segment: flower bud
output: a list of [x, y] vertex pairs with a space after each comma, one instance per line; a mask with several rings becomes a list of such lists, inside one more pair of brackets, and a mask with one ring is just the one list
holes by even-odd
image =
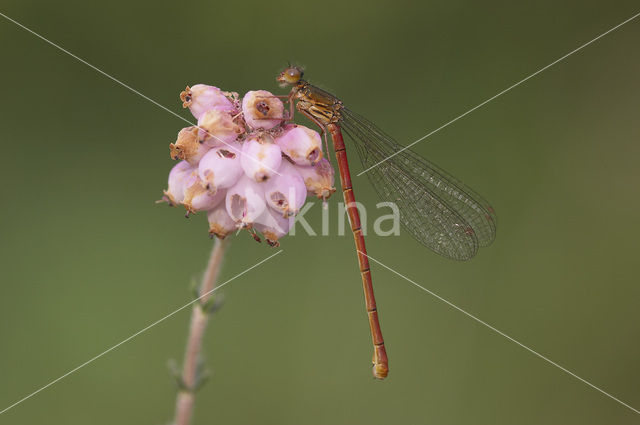
[[181, 161], [172, 168], [169, 174], [168, 181], [168, 188], [164, 191], [165, 199], [170, 205], [174, 205], [181, 204], [184, 199], [184, 192], [187, 178], [196, 168], [186, 161]]
[[206, 190], [202, 182], [198, 176], [197, 170], [194, 170], [191, 174], [186, 177], [185, 182], [184, 197], [183, 204], [188, 213], [194, 213], [200, 211], [211, 209], [220, 204], [226, 195], [223, 190], [212, 193]]
[[209, 231], [210, 235], [215, 236], [221, 239], [225, 238], [230, 233], [237, 229], [237, 225], [233, 219], [228, 215], [225, 204], [221, 204], [215, 208], [208, 211], [207, 216], [210, 229]]
[[263, 234], [268, 244], [272, 246], [279, 246], [278, 240], [289, 232], [294, 223], [294, 217], [286, 218], [271, 208], [266, 208], [262, 214], [256, 220], [254, 224], [255, 229]]
[[227, 190], [225, 203], [227, 212], [232, 219], [244, 227], [250, 227], [256, 218], [263, 212], [266, 207], [263, 185], [257, 183], [244, 174], [237, 183]]
[[283, 217], [289, 217], [297, 214], [304, 203], [306, 198], [307, 192], [303, 178], [294, 167], [286, 159], [282, 164], [278, 171], [281, 174], [275, 176], [265, 183], [265, 197], [268, 205], [275, 210], [281, 213]]
[[169, 145], [170, 147], [170, 155], [172, 159], [177, 160], [175, 159], [185, 160], [192, 164], [197, 164], [209, 148], [199, 142], [198, 133], [198, 127], [193, 126], [182, 129], [179, 133], [176, 142]]
[[315, 131], [304, 126], [293, 124], [289, 124], [285, 126], [284, 132], [275, 139], [275, 143], [281, 148], [282, 152], [289, 156], [294, 163], [298, 165], [313, 165], [323, 157], [321, 145], [322, 143], [320, 135]]
[[199, 136], [201, 141], [208, 147], [221, 146], [229, 143], [235, 140], [238, 136], [244, 132], [244, 128], [237, 124], [230, 113], [214, 109], [211, 109], [204, 113], [198, 120]]
[[258, 182], [265, 181], [277, 173], [282, 161], [282, 155], [279, 147], [265, 138], [261, 140], [255, 137], [246, 140], [243, 144], [242, 155], [240, 158], [241, 165], [246, 175]]
[[214, 148], [208, 151], [201, 159], [198, 166], [198, 174], [206, 189], [213, 193], [220, 189], [228, 188], [235, 184], [243, 173], [240, 160], [241, 152], [241, 147], [239, 143], [235, 142], [228, 143], [230, 144]]
[[191, 87], [187, 86], [185, 90], [180, 93], [180, 98], [183, 102], [183, 108], [189, 107], [194, 117], [198, 120], [206, 111], [213, 109], [230, 112], [234, 110], [233, 104], [223, 93], [219, 88], [202, 84], [198, 84]]
[[284, 106], [281, 100], [268, 91], [262, 90], [250, 91], [245, 94], [242, 103], [242, 109], [245, 121], [251, 127], [255, 129], [261, 128], [267, 130], [272, 128], [282, 122], [284, 110]]
[[326, 158], [323, 158], [312, 166], [297, 166], [295, 167], [304, 180], [309, 195], [314, 195], [321, 199], [326, 200], [336, 190], [333, 186], [334, 182], [334, 169]]

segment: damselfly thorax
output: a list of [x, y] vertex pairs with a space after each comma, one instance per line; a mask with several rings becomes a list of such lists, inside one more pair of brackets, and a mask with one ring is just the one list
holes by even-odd
[[301, 80], [292, 88], [291, 95], [291, 99], [296, 101], [295, 106], [297, 110], [322, 128], [330, 124], [339, 122], [342, 117], [341, 112], [343, 105], [341, 101], [331, 94], [319, 88], [312, 85], [305, 80]]

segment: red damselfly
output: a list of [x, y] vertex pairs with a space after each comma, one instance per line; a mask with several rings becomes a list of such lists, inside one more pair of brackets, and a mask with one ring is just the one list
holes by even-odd
[[486, 201], [470, 188], [434, 164], [402, 146], [372, 123], [344, 106], [338, 98], [302, 79], [303, 73], [300, 67], [289, 66], [279, 74], [276, 80], [284, 86], [292, 86], [289, 97], [291, 120], [294, 108], [331, 135], [340, 174], [342, 190], [356, 246], [374, 349], [373, 362], [373, 373], [376, 378], [383, 379], [388, 375], [388, 361], [378, 317], [368, 258], [352, 185], [343, 132], [352, 140], [368, 177], [382, 200], [393, 202], [399, 207], [401, 223], [406, 231], [418, 241], [442, 256], [456, 260], [467, 260], [475, 256], [479, 247], [490, 245], [495, 238], [496, 226], [495, 212]]

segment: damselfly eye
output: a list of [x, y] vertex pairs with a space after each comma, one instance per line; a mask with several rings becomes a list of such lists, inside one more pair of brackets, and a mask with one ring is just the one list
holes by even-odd
[[290, 85], [295, 84], [299, 82], [303, 74], [301, 69], [294, 66], [292, 66], [287, 68], [281, 73], [277, 79], [279, 82], [285, 85]]

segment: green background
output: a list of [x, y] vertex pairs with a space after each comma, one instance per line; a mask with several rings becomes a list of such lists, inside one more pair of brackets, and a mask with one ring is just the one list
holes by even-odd
[[[617, 30], [415, 146], [415, 150], [468, 183], [492, 203], [500, 219], [496, 242], [467, 264], [438, 257], [409, 237], [367, 237], [370, 255], [634, 407], [640, 409], [640, 349], [638, 277], [640, 114], [640, 18]], [[0, 17], [0, 126], [2, 145], [0, 239], [0, 410], [25, 396], [189, 301], [188, 283], [203, 270], [211, 245], [202, 213], [186, 221], [179, 210], [156, 205], [171, 165], [168, 148], [184, 122]], [[281, 93], [273, 78], [289, 59], [306, 66], [307, 76], [407, 145], [640, 11], [636, 1], [488, 1], [162, 2], [111, 1], [107, 2], [2, 0], [1, 11], [186, 118], [177, 96], [186, 84], [207, 83], [238, 92], [261, 88]], [[283, 253], [225, 286], [226, 303], [210, 324], [203, 349], [213, 377], [198, 396], [194, 424], [638, 424], [640, 416], [378, 265], [371, 266], [391, 365], [390, 378], [379, 383], [370, 376], [371, 348], [352, 239], [333, 235], [313, 238], [303, 234], [282, 239]], [[176, 392], [166, 368], [168, 359], [181, 359], [190, 315], [188, 308], [0, 416], [0, 424], [165, 424], [171, 420]], [[243, 234], [233, 239], [221, 278], [227, 280], [275, 252]], [[378, 201], [366, 178], [354, 179], [358, 199], [369, 206]], [[317, 202], [306, 218], [319, 226], [322, 209]], [[330, 199], [334, 226], [339, 196]]]

